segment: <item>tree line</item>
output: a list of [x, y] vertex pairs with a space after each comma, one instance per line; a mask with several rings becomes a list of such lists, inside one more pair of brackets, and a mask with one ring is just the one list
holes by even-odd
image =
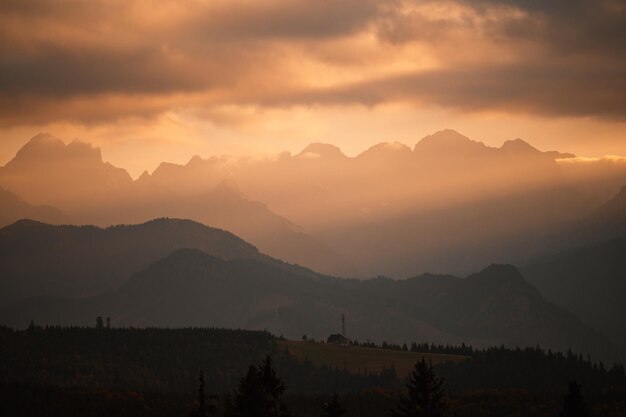
[[[216, 395], [207, 397], [205, 390], [204, 372], [199, 372], [197, 408], [189, 417], [221, 416], [226, 417], [295, 417], [284, 402], [286, 386], [273, 367], [271, 357], [267, 356], [259, 366], [250, 366], [245, 376], [240, 380], [238, 388], [230, 395], [226, 396], [220, 408], [215, 400], [220, 397]], [[390, 413], [390, 417], [444, 417], [450, 415], [446, 393], [443, 388], [443, 378], [437, 375], [432, 365], [423, 358], [417, 361], [406, 382], [405, 392], [399, 397]], [[581, 385], [574, 381], [569, 381], [567, 392], [563, 398], [560, 417], [589, 417], [589, 409], [584, 398]], [[320, 417], [342, 417], [347, 411], [336, 392], [329, 401], [324, 402], [320, 413]]]
[[[393, 366], [381, 372], [355, 373], [302, 360], [277, 347], [277, 339], [267, 332], [220, 329], [110, 329], [105, 325], [99, 328], [34, 327], [23, 331], [0, 327], [0, 415], [40, 416], [37, 410], [51, 410], [47, 416], [66, 415], [67, 409], [88, 410], [78, 414], [89, 416], [111, 415], [128, 416], [190, 415], [190, 410], [199, 411], [200, 397], [205, 398], [202, 407], [206, 415], [235, 416], [237, 412], [237, 398], [258, 397], [250, 387], [261, 385], [263, 381], [273, 381], [272, 396], [280, 399], [285, 412], [302, 417], [314, 417], [333, 410], [345, 410], [345, 416], [377, 417], [387, 415], [401, 406], [403, 396], [410, 396], [410, 389], [405, 387], [402, 375], [397, 375]], [[431, 384], [440, 380], [440, 391], [444, 393], [446, 413], [457, 417], [556, 416], [564, 409], [563, 393], [574, 380], [579, 387], [587, 409], [592, 416], [624, 415], [626, 408], [626, 379], [623, 365], [616, 364], [610, 367], [572, 352], [554, 352], [536, 347], [510, 349], [502, 346], [476, 350], [465, 345], [473, 353], [458, 363], [425, 364], [419, 375], [432, 371]], [[410, 376], [416, 385], [418, 380], [414, 370]]]

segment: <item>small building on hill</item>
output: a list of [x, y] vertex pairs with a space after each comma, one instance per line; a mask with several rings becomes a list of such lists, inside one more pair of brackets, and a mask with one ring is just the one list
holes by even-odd
[[327, 339], [327, 343], [332, 344], [340, 345], [343, 346], [347, 346], [349, 343], [349, 339], [344, 336], [344, 335], [338, 333], [336, 334], [331, 334]]

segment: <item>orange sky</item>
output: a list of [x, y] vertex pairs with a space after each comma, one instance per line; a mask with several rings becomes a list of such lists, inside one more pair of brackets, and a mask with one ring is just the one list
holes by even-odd
[[450, 1], [292, 0], [167, 1], [43, 0], [4, 0], [0, 5], [0, 151], [0, 164], [4, 164], [32, 135], [44, 130], [69, 141], [77, 138], [102, 146], [104, 158], [137, 176], [143, 169], [153, 170], [159, 161], [185, 162], [193, 155], [296, 152], [312, 141], [332, 142], [351, 156], [378, 142], [398, 140], [411, 146], [425, 135], [449, 127], [491, 145], [499, 145], [506, 139], [521, 137], [541, 149], [556, 149], [589, 156], [626, 153], [626, 2], [619, 0], [576, 0], [567, 2], [471, 0]]

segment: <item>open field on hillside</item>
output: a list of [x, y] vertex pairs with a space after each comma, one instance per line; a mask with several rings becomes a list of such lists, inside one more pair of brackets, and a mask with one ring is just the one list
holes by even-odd
[[445, 362], [456, 362], [469, 358], [466, 356], [445, 354], [421, 353], [373, 348], [367, 348], [352, 346], [341, 346], [333, 344], [321, 343], [307, 341], [279, 340], [277, 345], [281, 351], [287, 348], [292, 355], [302, 359], [307, 359], [317, 365], [325, 365], [354, 372], [379, 371], [394, 366], [399, 377], [406, 377], [417, 361], [424, 357], [433, 364]]

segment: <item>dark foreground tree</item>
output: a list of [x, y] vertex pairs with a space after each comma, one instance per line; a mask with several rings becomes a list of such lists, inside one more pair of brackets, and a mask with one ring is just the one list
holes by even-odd
[[227, 415], [234, 417], [291, 417], [282, 401], [282, 397], [285, 390], [285, 386], [272, 367], [271, 359], [268, 355], [261, 365], [257, 367], [251, 365], [246, 375], [241, 380], [233, 402], [228, 408]]
[[588, 417], [589, 413], [582, 394], [581, 387], [576, 381], [571, 381], [569, 384], [569, 389], [567, 395], [564, 396], [564, 404], [563, 409], [560, 415], [562, 417]]
[[407, 395], [401, 398], [396, 408], [392, 413], [393, 417], [439, 417], [443, 415], [447, 407], [446, 400], [442, 388], [443, 379], [437, 377], [432, 367], [423, 358], [416, 363], [415, 367], [411, 373], [407, 385], [408, 391]]
[[338, 395], [335, 393], [332, 399], [324, 404], [323, 417], [339, 417], [345, 414], [346, 410], [344, 409], [339, 401]]
[[206, 396], [205, 391], [205, 384], [204, 373], [201, 369], [198, 380], [199, 385], [198, 388], [198, 402], [197, 417], [206, 417], [206, 407], [205, 400]]

